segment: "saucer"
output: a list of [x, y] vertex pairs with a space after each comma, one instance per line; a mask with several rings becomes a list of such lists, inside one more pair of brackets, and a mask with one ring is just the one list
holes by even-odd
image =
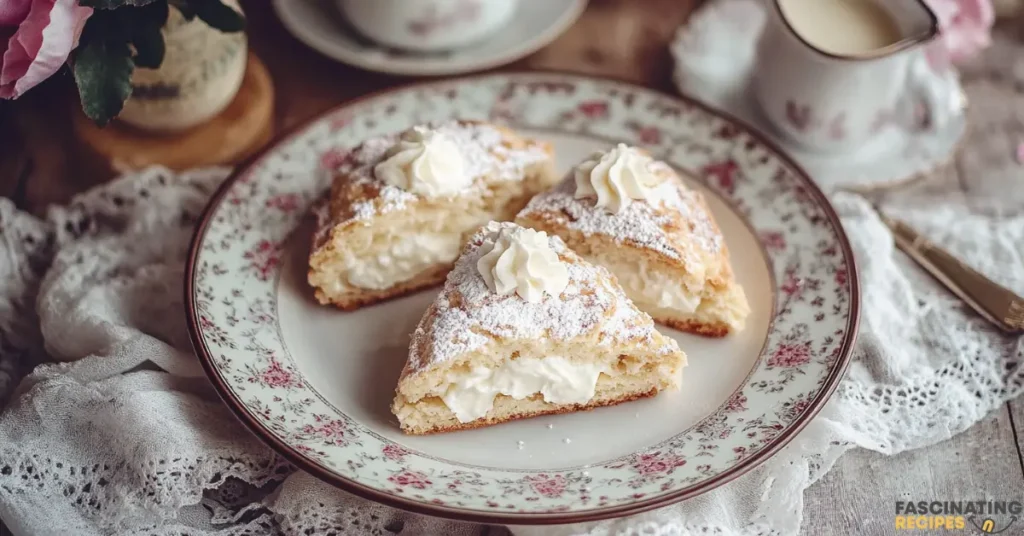
[[[950, 161], [966, 131], [966, 116], [961, 113], [940, 128], [917, 132], [913, 132], [892, 127], [882, 132], [865, 145], [851, 152], [831, 153], [813, 152], [798, 146], [775, 130], [761, 112], [750, 91], [750, 81], [756, 56], [757, 43], [764, 26], [766, 13], [760, 1], [754, 0], [714, 0], [706, 4], [691, 17], [690, 22], [679, 30], [670, 48], [676, 65], [674, 80], [680, 91], [728, 112], [763, 131], [765, 135], [786, 148], [788, 153], [801, 164], [826, 192], [838, 189], [867, 190], [902, 185], [934, 170]], [[957, 76], [953, 70], [947, 76]]]
[[346, 22], [332, 0], [274, 0], [273, 5], [278, 16], [288, 31], [305, 44], [333, 59], [368, 70], [401, 75], [417, 75], [426, 76], [449, 75], [486, 69], [509, 63], [532, 53], [551, 42], [573, 24], [586, 6], [587, 0], [557, 0], [520, 2], [511, 21], [486, 41], [443, 53], [418, 53], [398, 50], [376, 44], [361, 35]]

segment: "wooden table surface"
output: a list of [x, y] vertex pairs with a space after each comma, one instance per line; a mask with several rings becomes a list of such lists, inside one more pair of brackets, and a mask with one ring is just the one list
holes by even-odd
[[[805, 492], [804, 535], [896, 534], [893, 524], [895, 500], [915, 497], [966, 499], [1019, 496], [1024, 486], [1024, 462], [1020, 446], [1024, 441], [1024, 400], [1007, 404], [963, 434], [935, 446], [889, 457], [860, 449], [843, 456], [828, 475]], [[666, 45], [693, 8], [696, 0], [593, 0], [581, 19], [567, 32], [543, 50], [503, 69], [547, 68], [610, 75], [671, 92], [671, 61]], [[75, 141], [67, 125], [68, 108], [52, 104], [72, 99], [69, 74], [63, 73], [16, 102], [0, 102], [0, 188], [0, 195], [11, 197], [22, 207], [37, 212], [107, 178], [70, 168], [65, 155]], [[276, 84], [275, 130], [283, 131], [355, 96], [401, 83], [408, 79], [361, 71], [329, 60], [299, 43], [284, 30], [265, 0], [252, 0], [242, 3], [247, 9], [251, 48], [266, 63]]]

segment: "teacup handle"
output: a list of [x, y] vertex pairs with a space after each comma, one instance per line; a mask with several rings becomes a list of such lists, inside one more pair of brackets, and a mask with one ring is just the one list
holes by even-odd
[[925, 54], [919, 53], [909, 60], [907, 79], [907, 90], [900, 102], [899, 124], [908, 130], [920, 132], [941, 129], [953, 119], [963, 113], [965, 101], [956, 71], [951, 68], [938, 72], [929, 65]]

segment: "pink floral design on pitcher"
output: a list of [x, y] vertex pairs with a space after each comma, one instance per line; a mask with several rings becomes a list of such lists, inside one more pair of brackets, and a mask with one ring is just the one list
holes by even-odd
[[834, 117], [829, 123], [827, 136], [834, 141], [840, 141], [846, 138], [846, 125], [845, 127], [846, 116], [846, 112], [841, 112]]
[[888, 109], [883, 108], [877, 112], [869, 128], [869, 134], [876, 134], [884, 130], [888, 126], [894, 122], [894, 112]]
[[795, 129], [800, 132], [805, 132], [811, 129], [813, 125], [813, 113], [810, 105], [799, 105], [789, 99], [786, 103], [786, 118]]

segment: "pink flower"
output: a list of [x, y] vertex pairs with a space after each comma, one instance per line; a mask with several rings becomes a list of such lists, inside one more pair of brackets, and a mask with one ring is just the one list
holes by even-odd
[[638, 138], [642, 144], [653, 145], [658, 145], [661, 141], [661, 131], [656, 127], [649, 126], [645, 127], [641, 127], [637, 130]]
[[262, 240], [254, 247], [246, 252], [243, 257], [249, 261], [249, 267], [256, 271], [257, 278], [263, 281], [270, 279], [274, 271], [281, 259], [281, 253], [279, 247], [275, 244], [266, 240]]
[[560, 475], [552, 476], [545, 474], [540, 474], [535, 476], [527, 476], [524, 480], [531, 485], [535, 492], [543, 496], [552, 498], [560, 496], [564, 491], [567, 485], [567, 481], [565, 477]]
[[388, 480], [400, 487], [408, 486], [417, 489], [421, 490], [425, 489], [432, 484], [432, 483], [425, 474], [419, 472], [406, 470], [388, 477]]
[[809, 344], [787, 344], [785, 343], [780, 345], [769, 359], [767, 363], [768, 367], [795, 367], [803, 365], [809, 362], [811, 358]]
[[786, 240], [784, 234], [778, 231], [767, 231], [761, 234], [761, 240], [767, 250], [774, 251], [782, 251], [786, 249]]
[[579, 111], [587, 118], [602, 118], [608, 116], [608, 104], [606, 101], [596, 100], [591, 100], [580, 103], [578, 107]]
[[846, 268], [837, 269], [835, 276], [835, 280], [838, 285], [846, 285], [848, 278], [848, 272]]
[[271, 198], [266, 201], [266, 206], [269, 208], [275, 208], [284, 212], [292, 212], [298, 208], [300, 197], [296, 194], [291, 193], [287, 194], [281, 194]]
[[349, 151], [347, 149], [336, 147], [324, 152], [320, 157], [320, 164], [322, 169], [327, 170], [334, 170], [342, 166], [348, 159], [350, 155]]
[[939, 22], [940, 35], [936, 41], [927, 48], [928, 59], [933, 67], [942, 68], [952, 63], [968, 60], [991, 43], [991, 29], [995, 19], [994, 9], [990, 0], [926, 0]]
[[794, 419], [805, 412], [808, 408], [810, 404], [808, 400], [802, 399], [797, 401], [787, 408], [786, 409], [786, 414], [790, 419]]
[[301, 379], [288, 370], [283, 367], [276, 359], [272, 359], [270, 366], [259, 373], [258, 377], [250, 378], [249, 382], [258, 382], [273, 388], [284, 388], [301, 387], [302, 383]]
[[730, 194], [735, 192], [736, 182], [736, 176], [739, 171], [739, 166], [733, 159], [711, 163], [703, 167], [701, 171], [702, 174], [713, 180], [713, 184], [717, 184], [718, 187]]
[[803, 287], [801, 279], [797, 277], [792, 273], [787, 273], [785, 282], [782, 284], [781, 289], [785, 294], [792, 296], [800, 293]]
[[681, 457], [670, 454], [663, 454], [659, 452], [641, 455], [633, 464], [633, 468], [640, 474], [645, 476], [663, 473], [671, 473], [677, 467], [685, 465], [686, 461]]
[[314, 416], [318, 424], [307, 424], [301, 429], [305, 434], [323, 439], [328, 444], [333, 444], [343, 446], [348, 443], [346, 438], [347, 426], [345, 421], [338, 419], [330, 420], [320, 416]]
[[730, 397], [725, 406], [725, 411], [732, 412], [743, 411], [747, 409], [746, 403], [748, 399], [742, 392], [738, 392]]
[[393, 443], [388, 443], [382, 450], [384, 457], [390, 460], [399, 462], [403, 461], [405, 455], [409, 454], [409, 451], [397, 444]]
[[[93, 8], [78, 6], [78, 0], [0, 0], [0, 83], [0, 98], [16, 98], [52, 75], [66, 62], [71, 52], [76, 46], [86, 21], [93, 12]], [[12, 35], [10, 27], [15, 27]]]

